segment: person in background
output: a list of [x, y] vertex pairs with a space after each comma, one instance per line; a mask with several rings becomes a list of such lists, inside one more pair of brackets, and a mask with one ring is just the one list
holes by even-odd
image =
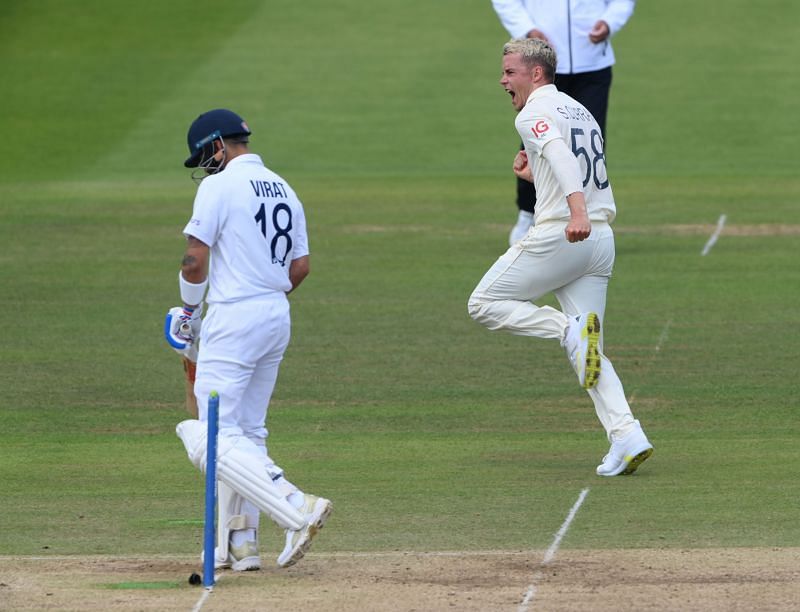
[[[610, 38], [622, 29], [634, 12], [635, 0], [493, 0], [493, 7], [501, 22], [512, 38], [535, 38], [547, 41], [557, 54], [558, 60], [554, 84], [560, 90], [584, 105], [597, 121], [604, 139], [606, 134], [606, 118], [615, 57]], [[517, 178], [517, 196], [518, 218], [509, 235], [509, 245], [524, 237], [532, 224], [537, 196], [534, 184]]]

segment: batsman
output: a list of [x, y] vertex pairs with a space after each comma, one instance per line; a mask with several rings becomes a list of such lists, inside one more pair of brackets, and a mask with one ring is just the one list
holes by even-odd
[[176, 429], [194, 466], [205, 472], [208, 397], [212, 390], [219, 394], [219, 438], [217, 444], [218, 509], [215, 567], [240, 571], [261, 569], [258, 534], [260, 514], [264, 513], [285, 531], [285, 546], [276, 559], [279, 567], [289, 567], [302, 558], [333, 510], [330, 500], [305, 493], [291, 483], [267, 452], [267, 410], [277, 378], [279, 366], [290, 339], [290, 309], [288, 296], [309, 274], [309, 251], [304, 208], [288, 182], [264, 166], [261, 157], [249, 151], [250, 128], [238, 114], [226, 109], [215, 109], [199, 115], [190, 126], [187, 139], [190, 155], [183, 165], [194, 169], [192, 177], [198, 184], [192, 215], [183, 232], [188, 242], [178, 277], [182, 305], [170, 309], [165, 320], [165, 340], [182, 356], [188, 379], [194, 374], [193, 392], [198, 417], [181, 422]]

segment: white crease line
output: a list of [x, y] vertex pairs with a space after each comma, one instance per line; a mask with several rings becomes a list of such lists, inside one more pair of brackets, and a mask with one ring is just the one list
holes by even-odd
[[701, 256], [706, 256], [717, 241], [722, 231], [726, 221], [727, 217], [725, 214], [722, 214], [717, 222], [717, 226], [714, 232], [709, 239], [705, 245], [701, 253]]
[[[654, 353], [648, 362], [646, 370], [642, 373], [642, 379], [647, 375], [652, 367], [653, 363], [660, 351], [662, 347], [668, 338], [668, 333], [674, 319], [669, 318], [662, 330], [660, 335], [654, 348]], [[638, 388], [629, 395], [628, 400], [629, 405], [633, 404]]]
[[213, 590], [215, 585], [219, 582], [220, 576], [219, 574], [215, 574], [214, 579], [214, 586], [210, 587], [203, 587], [203, 593], [197, 602], [191, 612], [200, 612], [203, 606]]
[[655, 351], [656, 353], [660, 352], [661, 348], [668, 337], [668, 332], [670, 327], [672, 323], [672, 319], [669, 319], [665, 325], [655, 347]]
[[199, 612], [212, 591], [208, 588], [204, 588], [203, 591], [204, 591], [200, 598], [192, 610], [192, 612]]
[[526, 612], [528, 608], [535, 596], [536, 590], [536, 586], [543, 576], [541, 569], [551, 563], [559, 547], [560, 543], [570, 526], [576, 515], [578, 510], [588, 494], [590, 488], [585, 488], [581, 492], [571, 509], [549, 548], [546, 552], [540, 565], [540, 569], [533, 575], [532, 580], [518, 609], [518, 612]]

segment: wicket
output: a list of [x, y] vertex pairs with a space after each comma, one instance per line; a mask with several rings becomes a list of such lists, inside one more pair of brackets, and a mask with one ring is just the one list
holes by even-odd
[[209, 397], [207, 420], [208, 425], [207, 438], [205, 498], [203, 586], [208, 590], [212, 590], [215, 583], [214, 575], [215, 555], [215, 517], [217, 493], [216, 480], [218, 420], [219, 398], [217, 391], [212, 391]]

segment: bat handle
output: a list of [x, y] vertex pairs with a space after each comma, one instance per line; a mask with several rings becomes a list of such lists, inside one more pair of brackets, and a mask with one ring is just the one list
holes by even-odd
[[193, 341], [193, 335], [191, 325], [187, 322], [183, 322], [179, 327], [178, 331], [178, 335], [183, 339], [189, 341]]

